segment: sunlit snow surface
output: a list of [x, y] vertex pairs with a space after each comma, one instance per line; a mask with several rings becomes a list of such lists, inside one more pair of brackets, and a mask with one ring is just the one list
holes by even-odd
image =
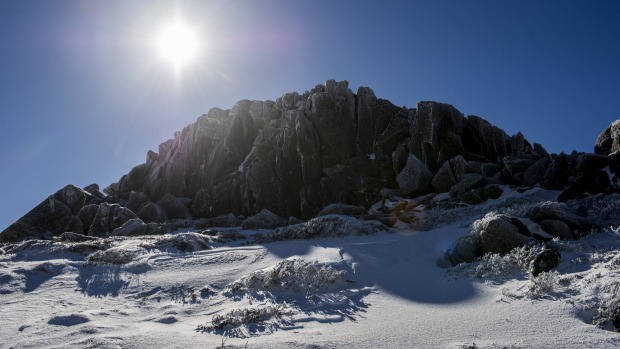
[[[454, 240], [468, 233], [471, 222], [499, 205], [518, 199], [520, 194], [512, 192], [484, 205], [463, 207], [438, 215], [429, 211], [427, 217], [442, 216], [443, 220], [428, 232], [402, 228], [374, 235], [273, 242], [261, 245], [247, 244], [258, 231], [238, 231], [245, 239], [233, 240], [209, 238], [201, 234], [184, 232], [175, 237], [116, 238], [97, 243], [30, 242], [3, 246], [0, 258], [0, 348], [214, 348], [223, 345], [232, 348], [525, 348], [611, 348], [620, 346], [620, 335], [591, 324], [593, 313], [620, 276], [620, 234], [610, 229], [575, 242], [558, 242], [563, 259], [551, 290], [536, 294], [530, 293], [532, 282], [527, 274], [517, 270], [494, 276], [481, 276], [479, 262], [450, 269], [438, 267], [438, 261]], [[293, 278], [282, 269], [275, 282], [264, 286], [246, 280], [259, 280], [283, 265], [300, 267], [305, 276]], [[235, 326], [213, 326], [216, 321], [228, 318], [238, 320]], [[532, 198], [545, 199], [545, 193], [530, 193]], [[316, 270], [331, 270], [331, 280]], [[306, 290], [295, 286], [307, 281]]]

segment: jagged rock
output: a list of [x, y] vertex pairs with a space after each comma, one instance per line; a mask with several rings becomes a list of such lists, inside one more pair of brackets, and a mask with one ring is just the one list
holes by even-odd
[[530, 270], [533, 276], [537, 276], [541, 273], [550, 271], [559, 265], [561, 258], [561, 254], [556, 249], [547, 247], [546, 249], [537, 254], [531, 262], [530, 266]]
[[481, 239], [479, 234], [469, 234], [465, 236], [458, 239], [454, 244], [452, 248], [448, 251], [446, 255], [452, 266], [455, 266], [461, 263], [467, 263], [475, 261], [483, 255], [481, 244]]
[[117, 204], [113, 204], [101, 203], [99, 208], [88, 231], [88, 235], [97, 236], [107, 236], [111, 234], [113, 230], [121, 226], [130, 219], [138, 218], [133, 212], [128, 209]]
[[515, 248], [522, 246], [533, 240], [529, 237], [519, 232], [519, 228], [512, 223], [511, 218], [503, 215], [499, 215], [484, 222], [480, 232], [481, 246], [483, 253], [493, 253], [506, 254]]
[[491, 199], [497, 199], [502, 195], [503, 191], [498, 185], [494, 184], [490, 184], [482, 187], [472, 189], [456, 197], [458, 200], [467, 204], [474, 205], [483, 203]]
[[467, 162], [462, 156], [458, 155], [458, 156], [445, 162], [437, 172], [433, 178], [431, 182], [433, 187], [437, 193], [448, 192], [452, 186], [458, 183], [458, 178], [467, 172], [469, 167]]
[[164, 211], [168, 219], [191, 219], [191, 215], [188, 209], [185, 205], [182, 200], [169, 193], [162, 197], [158, 202], [157, 200], [157, 205]]
[[144, 204], [138, 212], [137, 215], [141, 220], [147, 223], [163, 223], [169, 220], [166, 214], [162, 208], [158, 205], [152, 202], [148, 202]]
[[271, 229], [281, 227], [288, 225], [288, 220], [278, 216], [275, 214], [265, 209], [257, 214], [244, 220], [240, 226], [244, 229]]
[[402, 195], [418, 196], [430, 192], [430, 184], [433, 176], [432, 173], [423, 162], [414, 155], [410, 153], [405, 168], [400, 172], [396, 178], [400, 191]]
[[411, 137], [412, 153], [433, 172], [436, 172], [443, 163], [449, 159], [464, 153], [464, 148], [461, 139], [463, 127], [463, 115], [451, 105], [427, 101], [423, 101], [418, 103], [416, 112], [414, 117], [410, 119], [410, 131]]
[[452, 186], [449, 192], [451, 197], [455, 198], [459, 201], [463, 194], [473, 189], [481, 187], [488, 184], [488, 180], [484, 177], [478, 174], [462, 174], [459, 179], [459, 182]]
[[369, 214], [365, 208], [359, 206], [340, 204], [330, 204], [321, 210], [316, 216], [323, 216], [333, 214], [352, 216], [357, 216]]
[[131, 191], [127, 200], [125, 204], [125, 207], [129, 209], [135, 213], [137, 213], [142, 205], [148, 201], [149, 201], [148, 197], [142, 192]]
[[594, 153], [602, 155], [609, 155], [616, 152], [620, 149], [620, 120], [616, 120], [609, 125], [606, 129], [602, 131], [595, 142], [594, 149]]
[[504, 131], [492, 125], [487, 121], [477, 116], [469, 115], [463, 122], [462, 140], [465, 150], [467, 151], [466, 156], [468, 159], [485, 163], [495, 163], [500, 159], [508, 155], [509, 137]]
[[83, 188], [83, 190], [88, 191], [86, 192], [92, 193], [94, 191], [100, 191], [100, 188], [98, 184], [94, 183], [89, 185], [88, 185]]
[[538, 222], [542, 229], [544, 230], [549, 234], [564, 240], [570, 240], [574, 238], [573, 234], [570, 227], [567, 224], [560, 220], [552, 219], [545, 219]]
[[71, 210], [72, 214], [76, 214], [84, 205], [86, 200], [86, 193], [81, 189], [73, 185], [68, 185], [63, 188], [55, 193], [54, 196], [56, 199], [66, 205]]
[[92, 224], [99, 209], [99, 204], [88, 204], [82, 208], [78, 211], [77, 216], [81, 221], [83, 223], [84, 229], [83, 233], [88, 233], [88, 230]]
[[119, 194], [125, 198], [132, 191], [140, 191], [144, 186], [146, 178], [150, 169], [150, 167], [145, 163], [133, 167], [131, 171], [119, 182]]

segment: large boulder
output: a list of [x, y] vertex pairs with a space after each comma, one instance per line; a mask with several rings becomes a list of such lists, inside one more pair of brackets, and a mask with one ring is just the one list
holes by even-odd
[[518, 227], [513, 224], [510, 217], [503, 215], [498, 215], [494, 217], [486, 220], [482, 224], [479, 234], [480, 234], [481, 246], [483, 253], [492, 253], [507, 254], [515, 248], [525, 245], [532, 241], [532, 238], [521, 233]]
[[447, 257], [451, 265], [455, 266], [461, 263], [467, 263], [472, 262], [479, 258], [483, 255], [483, 251], [481, 245], [481, 238], [479, 234], [469, 234], [463, 237], [462, 237], [456, 241], [451, 249], [447, 253]]
[[536, 222], [541, 222], [545, 220], [558, 220], [565, 223], [570, 228], [572, 232], [576, 233], [576, 236], [582, 236], [590, 232], [594, 226], [592, 222], [585, 218], [572, 213], [567, 210], [560, 204], [552, 202], [544, 202], [534, 206], [531, 211], [530, 216]]
[[594, 153], [602, 155], [609, 155], [616, 152], [620, 150], [620, 120], [616, 120], [609, 125], [606, 129], [602, 131], [595, 142], [594, 149]]
[[467, 161], [461, 156], [459, 155], [449, 160], [442, 165], [433, 178], [431, 182], [433, 187], [437, 193], [448, 192], [452, 186], [456, 184], [459, 180], [459, 177], [467, 172], [469, 167]]
[[138, 218], [132, 211], [117, 204], [102, 203], [100, 204], [96, 215], [88, 231], [88, 235], [97, 236], [109, 236], [117, 228], [121, 227], [127, 220]]
[[188, 209], [184, 203], [182, 199], [176, 197], [169, 193], [162, 197], [158, 202], [157, 200], [157, 205], [162, 208], [166, 215], [168, 219], [190, 219], [191, 215]]
[[143, 205], [142, 205], [141, 209], [137, 212], [137, 216], [143, 221], [147, 223], [152, 223], [150, 222], [159, 223], [163, 223], [168, 221], [168, 217], [162, 208], [158, 205], [150, 201]]
[[560, 220], [554, 219], [542, 219], [538, 223], [543, 230], [549, 234], [564, 240], [569, 240], [574, 239], [574, 235], [571, 229], [567, 224]]
[[432, 173], [423, 162], [414, 155], [410, 153], [405, 168], [400, 172], [396, 178], [400, 191], [402, 195], [416, 196], [428, 193], [430, 190], [431, 181], [433, 177]]

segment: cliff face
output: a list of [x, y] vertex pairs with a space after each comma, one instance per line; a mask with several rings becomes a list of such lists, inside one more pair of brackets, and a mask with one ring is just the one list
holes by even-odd
[[121, 200], [128, 200], [132, 191], [145, 193], [149, 200], [155, 202], [168, 193], [191, 200], [189, 207], [193, 218], [216, 216], [227, 213], [252, 215], [265, 208], [284, 217], [293, 216], [303, 218], [313, 217], [325, 205], [336, 202], [361, 205], [376, 201], [382, 188], [399, 188], [395, 178], [405, 167], [409, 154], [415, 155], [433, 174], [448, 160], [460, 155], [467, 160], [485, 163], [496, 163], [505, 156], [515, 156], [532, 162], [542, 157], [521, 135], [512, 137], [477, 116], [466, 117], [452, 106], [434, 102], [419, 102], [417, 109], [402, 108], [377, 97], [370, 88], [360, 87], [355, 95], [348, 87], [348, 82], [330, 80], [302, 94], [288, 93], [274, 101], [239, 101], [229, 110], [214, 108], [158, 147], [159, 153], [148, 152], [146, 163], [136, 167], [105, 191]]

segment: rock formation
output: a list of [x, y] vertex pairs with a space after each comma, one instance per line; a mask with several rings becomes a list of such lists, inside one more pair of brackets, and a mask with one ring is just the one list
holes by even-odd
[[[595, 148], [597, 154], [548, 154], [541, 145], [529, 143], [521, 133], [511, 136], [478, 116], [465, 116], [451, 105], [429, 101], [418, 102], [417, 108], [397, 107], [388, 101], [377, 97], [370, 88], [361, 87], [353, 94], [346, 81], [330, 80], [303, 93], [287, 93], [273, 101], [240, 100], [229, 110], [214, 108], [168, 140], [159, 145], [158, 152], [148, 151], [145, 163], [136, 166], [101, 193], [97, 184], [83, 189], [68, 186], [51, 196], [0, 234], [0, 242], [56, 236], [66, 232], [105, 236], [132, 220], [125, 230], [128, 235], [143, 228], [142, 223], [163, 223], [171, 220], [202, 219], [206, 222], [215, 217], [231, 217], [234, 222], [266, 211], [286, 222], [315, 217], [322, 209], [331, 204], [353, 205], [362, 209], [390, 195], [415, 196], [431, 193], [449, 192], [454, 200], [475, 204], [501, 195], [498, 184], [536, 186], [565, 191], [560, 199], [567, 200], [592, 194], [618, 191], [616, 174], [620, 174], [620, 157], [613, 154], [620, 143], [615, 123], [601, 134]], [[561, 234], [567, 234], [564, 226], [557, 222], [544, 222]]]

